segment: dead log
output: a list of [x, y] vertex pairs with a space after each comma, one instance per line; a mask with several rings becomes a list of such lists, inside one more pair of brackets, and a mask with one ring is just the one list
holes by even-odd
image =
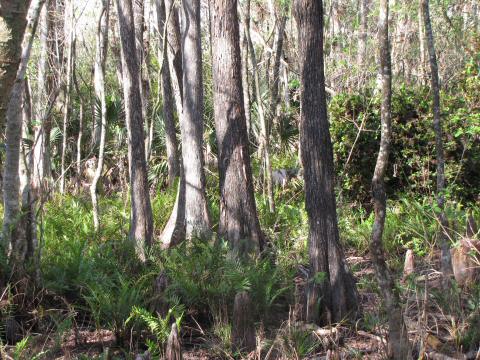
[[182, 360], [182, 355], [181, 344], [176, 323], [172, 324], [171, 332], [168, 338], [166, 351], [165, 355], [165, 359], [168, 360]]
[[231, 341], [235, 350], [249, 352], [253, 351], [256, 346], [256, 342], [255, 329], [252, 314], [252, 306], [249, 294], [245, 290], [236, 294], [234, 304]]
[[412, 250], [410, 249], [408, 249], [405, 255], [405, 259], [403, 272], [403, 276], [404, 280], [406, 278], [414, 272], [414, 255]]

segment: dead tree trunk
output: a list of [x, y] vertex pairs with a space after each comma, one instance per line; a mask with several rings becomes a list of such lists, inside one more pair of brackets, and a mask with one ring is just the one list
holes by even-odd
[[295, 0], [293, 9], [298, 29], [299, 54], [301, 83], [301, 107], [300, 130], [301, 153], [305, 183], [306, 206], [309, 222], [309, 249], [310, 263], [313, 278], [307, 296], [307, 320], [321, 324], [341, 321], [347, 317], [355, 318], [358, 306], [357, 293], [354, 280], [347, 267], [339, 239], [334, 188], [333, 150], [330, 136], [326, 102], [323, 55], [323, 12], [322, 1], [314, 0]]
[[107, 107], [105, 89], [105, 66], [108, 49], [108, 38], [109, 0], [104, 0], [98, 18], [96, 40], [97, 44], [95, 64], [95, 91], [97, 99], [100, 101], [100, 133], [99, 152], [96, 170], [90, 188], [94, 225], [96, 231], [98, 231], [100, 226], [99, 213], [97, 195], [97, 185], [102, 175], [104, 162], [104, 156], [107, 125]]
[[421, 0], [420, 4], [421, 6], [425, 29], [426, 43], [428, 50], [431, 75], [431, 86], [433, 97], [433, 126], [435, 134], [436, 166], [436, 191], [437, 203], [439, 210], [437, 214], [438, 221], [440, 226], [437, 235], [441, 250], [441, 270], [444, 276], [444, 285], [448, 285], [448, 280], [452, 274], [451, 256], [447, 237], [448, 225], [448, 220], [444, 211], [445, 203], [445, 163], [443, 141], [443, 130], [440, 105], [440, 86], [438, 68], [433, 33], [430, 19], [429, 4], [429, 0]]
[[131, 223], [130, 236], [133, 242], [140, 260], [145, 261], [145, 248], [150, 246], [152, 242], [153, 228], [152, 210], [150, 201], [145, 154], [144, 133], [139, 78], [139, 66], [136, 53], [135, 42], [132, 0], [116, 0], [116, 5], [119, 21], [122, 61], [123, 85], [127, 128], [131, 158], [130, 165], [131, 209]]
[[239, 27], [236, 0], [213, 0], [212, 5], [212, 48], [214, 54], [222, 54], [222, 56], [214, 56], [213, 64], [214, 102], [215, 122], [218, 148], [218, 163], [220, 178], [220, 206], [219, 235], [224, 236], [239, 253], [262, 250], [264, 243], [264, 238], [260, 228], [255, 202], [246, 124], [243, 99], [243, 92], [241, 78], [241, 59], [239, 39]]
[[178, 332], [177, 326], [174, 322], [174, 324], [172, 324], [171, 331], [167, 341], [167, 346], [165, 355], [165, 359], [168, 360], [182, 360], [182, 355], [181, 344]]
[[246, 291], [243, 291], [236, 294], [234, 302], [231, 341], [235, 350], [243, 352], [250, 352], [254, 350], [256, 346], [256, 339], [255, 330], [252, 312], [252, 305], [250, 297]]
[[402, 310], [398, 293], [395, 289], [394, 281], [386, 263], [382, 239], [386, 215], [386, 209], [385, 174], [387, 170], [391, 139], [391, 118], [392, 74], [390, 52], [389, 30], [388, 25], [389, 9], [388, 0], [381, 0], [378, 27], [379, 54], [382, 98], [381, 111], [381, 135], [380, 146], [372, 181], [372, 191], [375, 213], [375, 220], [373, 225], [370, 251], [374, 264], [379, 285], [388, 315], [389, 323], [389, 355], [396, 359], [408, 359], [410, 355], [409, 350], [408, 335], [403, 318]]

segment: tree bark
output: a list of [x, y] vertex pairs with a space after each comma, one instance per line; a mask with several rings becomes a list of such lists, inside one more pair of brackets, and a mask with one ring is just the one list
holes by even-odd
[[200, 0], [183, 0], [183, 22], [182, 41], [183, 71], [183, 106], [180, 118], [182, 145], [183, 170], [185, 178], [186, 191], [185, 198], [185, 211], [186, 233], [187, 238], [194, 236], [205, 237], [210, 233], [210, 222], [206, 195], [203, 150], [203, 92], [202, 59], [200, 18]]
[[360, 23], [360, 27], [358, 47], [358, 58], [357, 60], [359, 72], [359, 89], [363, 86], [365, 82], [366, 62], [367, 50], [368, 28], [369, 0], [359, 0], [360, 9], [359, 10]]
[[[276, 44], [275, 51], [275, 56], [274, 60], [272, 84], [271, 91], [270, 114], [271, 121], [270, 122], [271, 127], [277, 122], [279, 113], [278, 109], [279, 101], [279, 94], [280, 72], [280, 68], [283, 51], [284, 34], [287, 19], [286, 15], [282, 14], [280, 18], [279, 23], [277, 27], [277, 35], [275, 43]], [[266, 135], [270, 136], [271, 131]]]
[[107, 123], [107, 107], [105, 89], [105, 67], [108, 50], [108, 34], [109, 12], [109, 0], [104, 0], [99, 14], [96, 38], [97, 46], [95, 64], [95, 91], [97, 99], [100, 101], [101, 112], [100, 117], [100, 135], [99, 152], [95, 174], [90, 187], [94, 225], [96, 231], [98, 231], [100, 226], [99, 213], [97, 195], [97, 185], [102, 175], [104, 160], [105, 143], [106, 139]]
[[[168, 57], [168, 67], [170, 70], [170, 78], [173, 91], [176, 109], [180, 119], [183, 107], [183, 81], [182, 54], [178, 10], [173, 0], [164, 0], [165, 4], [167, 29], [166, 35], [166, 45]], [[180, 175], [180, 180], [175, 204], [169, 219], [161, 235], [162, 246], [166, 248], [178, 244], [185, 236], [185, 197], [186, 185], [183, 170], [183, 158], [180, 157], [179, 171]]]
[[10, 1], [2, 1], [0, 16], [0, 129], [4, 126], [6, 113], [11, 91], [14, 84], [21, 57], [23, 36], [27, 25], [27, 13], [30, 5], [30, 1], [22, 0], [12, 0]]
[[60, 193], [65, 194], [65, 184], [66, 170], [65, 166], [67, 141], [68, 137], [68, 129], [67, 127], [71, 112], [72, 73], [74, 58], [74, 49], [75, 35], [74, 0], [70, 0], [70, 10], [68, 14], [70, 22], [68, 45], [67, 51], [66, 80], [64, 110], [62, 137], [61, 163], [60, 186]]
[[357, 292], [354, 280], [347, 267], [339, 239], [334, 188], [334, 175], [333, 152], [329, 129], [326, 104], [323, 53], [323, 14], [322, 1], [312, 0], [295, 0], [294, 5], [294, 14], [298, 29], [299, 54], [301, 83], [301, 107], [300, 130], [301, 154], [304, 171], [306, 206], [309, 222], [309, 251], [310, 263], [313, 278], [307, 296], [307, 320], [321, 324], [341, 321], [346, 318], [355, 318], [358, 308]]
[[441, 250], [441, 270], [444, 276], [444, 286], [448, 286], [449, 280], [452, 274], [451, 256], [446, 234], [448, 227], [448, 220], [444, 211], [445, 203], [445, 163], [443, 141], [443, 128], [441, 116], [440, 91], [440, 85], [434, 38], [430, 19], [429, 4], [429, 0], [421, 0], [420, 3], [425, 27], [426, 43], [428, 50], [431, 75], [431, 87], [433, 99], [433, 125], [435, 136], [436, 164], [436, 199], [439, 210], [437, 216], [440, 227], [437, 233], [437, 238], [439, 242]]
[[240, 254], [250, 251], [260, 251], [264, 245], [264, 239], [258, 219], [254, 195], [253, 184], [243, 99], [243, 92], [241, 78], [241, 63], [239, 39], [239, 27], [236, 0], [213, 0], [212, 5], [212, 45], [214, 56], [213, 63], [214, 103], [215, 123], [218, 148], [218, 163], [220, 179], [220, 208], [219, 235], [225, 237]]
[[6, 157], [4, 167], [4, 181], [3, 185], [4, 205], [3, 232], [3, 240], [5, 248], [10, 248], [10, 260], [16, 272], [22, 272], [25, 260], [29, 254], [25, 228], [24, 226], [20, 226], [22, 216], [20, 205], [20, 165], [21, 145], [23, 121], [22, 103], [24, 107], [30, 105], [24, 103], [25, 83], [25, 76], [40, 13], [44, 1], [36, 0], [32, 5], [29, 11], [29, 18], [21, 47], [21, 56], [12, 91], [9, 97], [7, 114], [6, 139]]
[[140, 260], [146, 261], [145, 248], [151, 245], [153, 233], [153, 225], [152, 212], [149, 194], [145, 153], [144, 134], [142, 112], [142, 106], [138, 73], [139, 73], [139, 65], [136, 52], [132, 0], [116, 0], [116, 5], [119, 22], [121, 46], [124, 99], [126, 120], [131, 158], [130, 165], [131, 211], [131, 223], [130, 236], [134, 244]]
[[380, 146], [372, 181], [372, 191], [375, 213], [370, 249], [380, 289], [387, 311], [389, 323], [389, 330], [388, 345], [389, 355], [395, 359], [408, 359], [410, 355], [407, 330], [403, 318], [399, 295], [395, 288], [394, 280], [386, 264], [382, 239], [386, 216], [386, 208], [385, 175], [388, 165], [388, 159], [390, 151], [391, 135], [391, 118], [392, 76], [389, 34], [389, 0], [381, 0], [378, 24], [379, 60], [380, 60], [379, 69], [381, 80], [382, 101], [381, 106], [381, 135]]
[[259, 153], [264, 156], [265, 169], [264, 173], [266, 182], [268, 200], [270, 212], [275, 212], [275, 205], [272, 178], [272, 169], [270, 159], [270, 147], [267, 124], [261, 96], [260, 82], [258, 70], [258, 65], [254, 47], [250, 32], [250, 0], [247, 0], [244, 19], [245, 31], [248, 43], [248, 52], [251, 58], [252, 70], [255, 86], [255, 90], [258, 114], [260, 125], [260, 149], [263, 151]]
[[163, 117], [165, 129], [165, 134], [168, 170], [168, 186], [173, 186], [176, 177], [179, 176], [179, 169], [180, 167], [178, 155], [178, 143], [176, 135], [174, 112], [174, 104], [169, 66], [168, 65], [168, 59], [166, 23], [165, 4], [163, 0], [156, 0], [157, 21], [159, 33], [163, 35], [160, 39], [161, 42], [160, 47], [162, 50], [161, 81], [161, 89], [163, 104]]

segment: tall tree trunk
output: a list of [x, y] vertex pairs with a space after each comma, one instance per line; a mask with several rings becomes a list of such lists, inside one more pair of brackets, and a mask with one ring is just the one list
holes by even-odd
[[254, 195], [253, 184], [243, 99], [243, 92], [241, 78], [241, 59], [239, 39], [239, 27], [236, 0], [213, 0], [212, 5], [212, 46], [214, 54], [220, 54], [213, 58], [214, 105], [215, 121], [218, 149], [218, 163], [220, 178], [220, 208], [219, 235], [224, 236], [239, 253], [262, 250], [264, 243], [264, 239], [258, 219]]
[[359, 89], [365, 84], [366, 68], [367, 45], [368, 33], [368, 22], [369, 4], [370, 0], [359, 0], [359, 7], [360, 27], [358, 47], [358, 57], [357, 62], [359, 73]]
[[163, 0], [156, 0], [156, 4], [158, 31], [162, 35], [160, 47], [162, 49], [161, 82], [161, 90], [163, 102], [163, 117], [165, 129], [165, 134], [168, 170], [168, 185], [173, 186], [176, 177], [179, 176], [179, 171], [178, 144], [176, 134], [174, 112], [174, 101], [173, 99], [170, 72], [168, 64], [167, 36], [165, 20], [165, 5]]
[[68, 44], [67, 55], [66, 61], [67, 60], [65, 97], [64, 110], [62, 137], [61, 163], [60, 186], [60, 193], [65, 194], [65, 184], [66, 170], [65, 166], [67, 141], [68, 137], [67, 130], [68, 121], [70, 117], [71, 111], [72, 73], [74, 59], [74, 55], [75, 27], [74, 0], [70, 0], [70, 9], [68, 13], [70, 24]]
[[14, 84], [21, 57], [22, 47], [22, 41], [27, 23], [27, 13], [30, 5], [30, 1], [22, 0], [13, 0], [9, 1], [2, 1], [1, 5], [0, 20], [0, 128], [3, 128], [5, 121], [5, 116], [12, 88]]
[[395, 288], [394, 281], [385, 261], [384, 249], [382, 239], [386, 216], [386, 208], [385, 175], [388, 165], [388, 159], [390, 151], [391, 135], [391, 120], [392, 74], [390, 54], [389, 28], [388, 23], [389, 5], [388, 0], [381, 0], [378, 27], [379, 59], [379, 69], [381, 80], [382, 101], [381, 106], [381, 135], [380, 146], [372, 182], [372, 192], [375, 214], [370, 247], [370, 251], [374, 264], [379, 285], [388, 315], [389, 325], [389, 355], [395, 359], [409, 359], [409, 352], [408, 335], [403, 318], [399, 295]]
[[7, 112], [6, 141], [6, 158], [4, 166], [4, 193], [3, 241], [5, 248], [11, 248], [10, 257], [11, 263], [15, 271], [21, 273], [28, 253], [28, 246], [26, 236], [25, 227], [20, 225], [22, 215], [20, 211], [20, 179], [19, 175], [20, 167], [21, 144], [23, 121], [22, 103], [26, 107], [30, 104], [24, 104], [25, 80], [25, 76], [35, 33], [38, 23], [40, 12], [44, 2], [40, 0], [36, 0], [32, 5], [29, 11], [29, 18], [21, 47], [20, 62], [17, 71], [12, 91], [10, 95]]
[[[271, 119], [270, 124], [270, 128], [277, 122], [279, 113], [278, 109], [279, 101], [279, 94], [280, 72], [280, 67], [282, 58], [283, 50], [284, 35], [286, 23], [287, 18], [285, 14], [281, 14], [280, 20], [277, 26], [277, 34], [275, 44], [276, 44], [275, 51], [275, 56], [274, 60], [272, 84], [271, 91], [270, 114]], [[266, 136], [270, 136], [271, 130], [268, 135]], [[287, 11], [282, 9], [282, 12]]]
[[84, 116], [84, 110], [85, 104], [84, 99], [81, 93], [76, 74], [75, 68], [74, 67], [73, 75], [73, 79], [76, 93], [79, 100], [79, 126], [77, 138], [77, 142], [76, 165], [76, 191], [80, 192], [81, 187], [82, 169], [82, 161], [81, 163], [82, 155], [82, 142], [83, 138]]
[[448, 221], [444, 210], [445, 204], [445, 163], [443, 141], [443, 133], [440, 104], [440, 88], [438, 68], [433, 33], [430, 19], [429, 4], [429, 0], [420, 0], [420, 4], [421, 8], [425, 27], [426, 41], [429, 57], [431, 76], [431, 88], [433, 96], [433, 126], [435, 134], [436, 164], [436, 191], [437, 203], [439, 210], [437, 215], [440, 226], [437, 236], [441, 250], [441, 270], [444, 276], [444, 285], [447, 286], [452, 273], [451, 256], [446, 234], [448, 226]]
[[203, 87], [202, 64], [201, 32], [200, 23], [200, 0], [183, 0], [183, 18], [182, 45], [183, 67], [183, 106], [180, 118], [180, 124], [182, 140], [182, 147], [183, 169], [186, 183], [185, 206], [186, 233], [187, 237], [208, 235], [210, 231], [210, 222], [206, 195], [203, 150]]
[[97, 44], [95, 64], [95, 91], [97, 99], [100, 101], [101, 112], [99, 152], [95, 174], [92, 180], [90, 189], [92, 201], [92, 206], [95, 231], [98, 231], [100, 226], [99, 213], [97, 195], [97, 185], [102, 175], [104, 163], [104, 156], [107, 125], [107, 107], [105, 89], [105, 66], [108, 49], [108, 35], [109, 13], [109, 0], [103, 0], [102, 7], [98, 18], [96, 40]]
[[51, 128], [50, 111], [57, 94], [49, 93], [52, 89], [52, 81], [51, 68], [49, 59], [52, 42], [50, 39], [53, 35], [53, 24], [52, 13], [54, 10], [54, 4], [52, 0], [46, 0], [45, 5], [41, 13], [40, 54], [38, 68], [37, 93], [37, 97], [34, 108], [34, 115], [39, 123], [35, 125], [34, 146], [33, 144], [34, 159], [32, 177], [32, 181], [34, 197], [36, 199], [42, 198], [45, 192], [48, 181], [50, 177], [50, 132]]
[[[166, 40], [166, 44], [168, 59], [168, 65], [173, 93], [178, 116], [180, 119], [183, 107], [183, 80], [182, 55], [180, 31], [178, 11], [174, 0], [165, 0], [165, 16], [167, 24]], [[180, 175], [180, 180], [175, 204], [169, 219], [165, 227], [162, 232], [161, 239], [163, 247], [167, 248], [178, 244], [185, 236], [185, 196], [186, 186], [183, 169], [183, 158], [180, 157], [179, 171]]]
[[333, 150], [329, 130], [325, 91], [323, 52], [323, 14], [322, 1], [314, 0], [294, 0], [294, 14], [298, 29], [299, 54], [301, 83], [301, 107], [300, 130], [301, 153], [304, 172], [306, 206], [309, 222], [309, 248], [310, 264], [313, 277], [307, 296], [307, 320], [322, 324], [341, 321], [347, 317], [355, 317], [358, 307], [357, 293], [354, 280], [347, 267], [339, 239], [334, 188]]
[[136, 52], [132, 0], [116, 0], [116, 5], [119, 21], [121, 45], [124, 99], [127, 128], [131, 158], [130, 165], [131, 211], [131, 222], [130, 237], [134, 242], [138, 256], [142, 261], [146, 261], [145, 248], [151, 245], [153, 233], [153, 223], [147, 176], [147, 169], [145, 157], [145, 151], [142, 109], [139, 80], [139, 65]]
[[254, 78], [257, 107], [261, 131], [260, 138], [260, 147], [263, 152], [263, 154], [265, 165], [265, 169], [264, 173], [267, 187], [267, 193], [270, 212], [275, 212], [275, 206], [272, 179], [272, 169], [270, 159], [270, 148], [268, 132], [268, 128], [265, 116], [261, 94], [260, 83], [257, 60], [253, 43], [250, 32], [250, 0], [247, 0], [246, 5], [246, 9], [244, 18], [245, 32], [248, 43], [248, 49], [251, 59], [253, 78]]

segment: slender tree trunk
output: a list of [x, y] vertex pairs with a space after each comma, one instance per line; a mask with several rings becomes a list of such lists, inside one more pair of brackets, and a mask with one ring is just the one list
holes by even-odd
[[5, 117], [11, 91], [14, 84], [21, 57], [22, 47], [22, 41], [27, 23], [27, 13], [30, 5], [30, 1], [22, 0], [13, 0], [9, 1], [2, 1], [1, 5], [0, 20], [0, 128], [3, 128], [5, 121]]
[[300, 140], [302, 149], [301, 153], [304, 172], [306, 206], [309, 222], [309, 249], [310, 263], [313, 277], [307, 294], [306, 315], [307, 320], [321, 324], [341, 321], [348, 317], [352, 318], [356, 315], [358, 308], [357, 292], [354, 280], [347, 267], [339, 239], [334, 188], [333, 150], [330, 136], [326, 102], [323, 55], [323, 15], [322, 0], [295, 0], [294, 5], [294, 14], [298, 29], [299, 54], [301, 83], [301, 97]]
[[[270, 112], [270, 116], [272, 120], [270, 121], [271, 127], [277, 122], [279, 113], [278, 109], [279, 101], [279, 94], [280, 72], [280, 67], [282, 58], [283, 50], [284, 35], [287, 17], [283, 13], [280, 18], [279, 23], [277, 27], [277, 37], [275, 43], [276, 45], [275, 50], [275, 54], [273, 70], [273, 74], [271, 92]], [[266, 135], [270, 136], [271, 131]]]
[[166, 149], [167, 153], [168, 171], [168, 185], [173, 186], [176, 177], [179, 176], [179, 169], [180, 167], [178, 155], [178, 144], [176, 134], [174, 112], [174, 104], [169, 66], [168, 65], [167, 34], [165, 26], [165, 5], [163, 0], [156, 0], [158, 31], [164, 36], [160, 40], [161, 42], [160, 47], [162, 51], [161, 80], [161, 90], [163, 102], [163, 115], [165, 130]]
[[186, 186], [185, 202], [186, 235], [189, 239], [193, 236], [207, 236], [210, 232], [210, 222], [206, 195], [203, 150], [203, 92], [202, 59], [200, 18], [200, 0], [183, 0], [183, 29], [182, 44], [183, 66], [183, 107], [180, 119], [180, 124], [182, 140], [182, 148], [183, 168]]
[[80, 192], [81, 187], [82, 169], [82, 161], [81, 163], [82, 155], [82, 142], [83, 138], [84, 116], [84, 109], [85, 105], [84, 103], [84, 99], [81, 93], [79, 85], [77, 80], [75, 68], [74, 67], [73, 78], [76, 93], [80, 103], [79, 106], [79, 128], [77, 138], [77, 142], [76, 165], [76, 191]]
[[104, 156], [106, 136], [107, 126], [107, 107], [105, 89], [105, 66], [108, 49], [108, 35], [109, 13], [109, 0], [103, 0], [102, 8], [99, 15], [96, 39], [97, 44], [95, 66], [95, 88], [96, 96], [100, 102], [101, 106], [100, 123], [100, 135], [99, 152], [95, 174], [92, 180], [90, 189], [92, 201], [93, 218], [95, 230], [98, 231], [100, 226], [99, 213], [97, 195], [97, 185], [102, 175], [104, 163]]
[[358, 58], [357, 60], [359, 72], [359, 89], [363, 86], [365, 82], [366, 72], [366, 62], [367, 50], [368, 28], [369, 0], [359, 0], [360, 9], [359, 13], [360, 21], [360, 27], [358, 47]]
[[389, 355], [395, 359], [408, 359], [410, 356], [407, 330], [403, 318], [402, 310], [398, 293], [395, 289], [394, 281], [385, 261], [384, 249], [382, 239], [386, 216], [386, 208], [385, 175], [388, 165], [388, 159], [390, 151], [391, 135], [391, 119], [392, 75], [390, 53], [389, 28], [388, 23], [389, 5], [388, 0], [381, 0], [378, 26], [379, 56], [380, 62], [379, 67], [380, 71], [382, 99], [381, 108], [381, 135], [380, 146], [372, 182], [372, 191], [375, 213], [375, 220], [373, 225], [370, 249], [382, 297], [386, 307], [389, 321]]
[[4, 205], [3, 232], [3, 240], [5, 248], [10, 248], [10, 258], [14, 271], [18, 271], [22, 272], [25, 260], [28, 253], [28, 245], [26, 239], [25, 227], [20, 225], [22, 215], [20, 211], [20, 178], [19, 176], [23, 120], [22, 103], [25, 107], [30, 104], [24, 104], [25, 80], [25, 76], [35, 33], [38, 23], [39, 15], [44, 2], [36, 0], [32, 5], [29, 11], [29, 18], [21, 47], [21, 51], [20, 60], [16, 75], [7, 110], [6, 143], [6, 157], [4, 167], [4, 181], [3, 185]]
[[70, 117], [71, 111], [72, 73], [74, 58], [75, 29], [74, 0], [70, 0], [70, 9], [69, 13], [70, 21], [70, 26], [68, 43], [67, 56], [66, 84], [64, 109], [62, 145], [61, 156], [60, 192], [61, 194], [65, 194], [65, 184], [66, 170], [65, 166], [67, 141], [68, 137], [67, 130], [68, 121]]
[[239, 253], [262, 250], [264, 243], [264, 239], [258, 219], [254, 195], [246, 122], [245, 118], [241, 77], [241, 59], [239, 39], [239, 27], [236, 0], [212, 0], [212, 42], [213, 54], [220, 54], [213, 59], [214, 107], [215, 121], [218, 149], [218, 163], [220, 178], [220, 208], [219, 235], [224, 236]]
[[266, 121], [261, 94], [258, 66], [255, 51], [250, 32], [250, 0], [247, 0], [244, 19], [245, 29], [245, 33], [247, 37], [249, 52], [251, 59], [252, 67], [252, 71], [254, 79], [258, 114], [259, 118], [261, 131], [260, 140], [260, 146], [263, 152], [265, 164], [265, 172], [264, 172], [267, 188], [267, 193], [269, 204], [269, 208], [270, 212], [275, 212], [275, 206], [272, 179], [272, 171], [270, 159], [270, 148], [267, 123]]
[[424, 25], [423, 13], [421, 5], [418, 10], [418, 29], [420, 60], [419, 74], [420, 76], [420, 83], [425, 86], [426, 76], [426, 60], [425, 37], [426, 39]]
[[142, 261], [146, 261], [145, 248], [152, 244], [153, 223], [147, 176], [147, 168], [146, 164], [142, 110], [139, 79], [139, 65], [136, 52], [134, 30], [132, 0], [116, 0], [116, 6], [119, 19], [121, 46], [125, 111], [131, 158], [130, 165], [131, 211], [131, 222], [130, 237], [134, 242], [138, 256]]
[[436, 175], [437, 179], [436, 190], [437, 203], [439, 210], [437, 215], [440, 226], [437, 236], [441, 250], [441, 270], [444, 276], [444, 285], [448, 287], [449, 279], [452, 273], [451, 256], [446, 234], [448, 227], [448, 221], [444, 210], [445, 204], [445, 163], [443, 141], [443, 128], [441, 116], [440, 101], [440, 86], [438, 68], [433, 33], [430, 19], [429, 4], [429, 0], [421, 0], [420, 3], [425, 27], [426, 41], [429, 57], [431, 76], [431, 86], [433, 97], [433, 126], [435, 134], [436, 164]]

